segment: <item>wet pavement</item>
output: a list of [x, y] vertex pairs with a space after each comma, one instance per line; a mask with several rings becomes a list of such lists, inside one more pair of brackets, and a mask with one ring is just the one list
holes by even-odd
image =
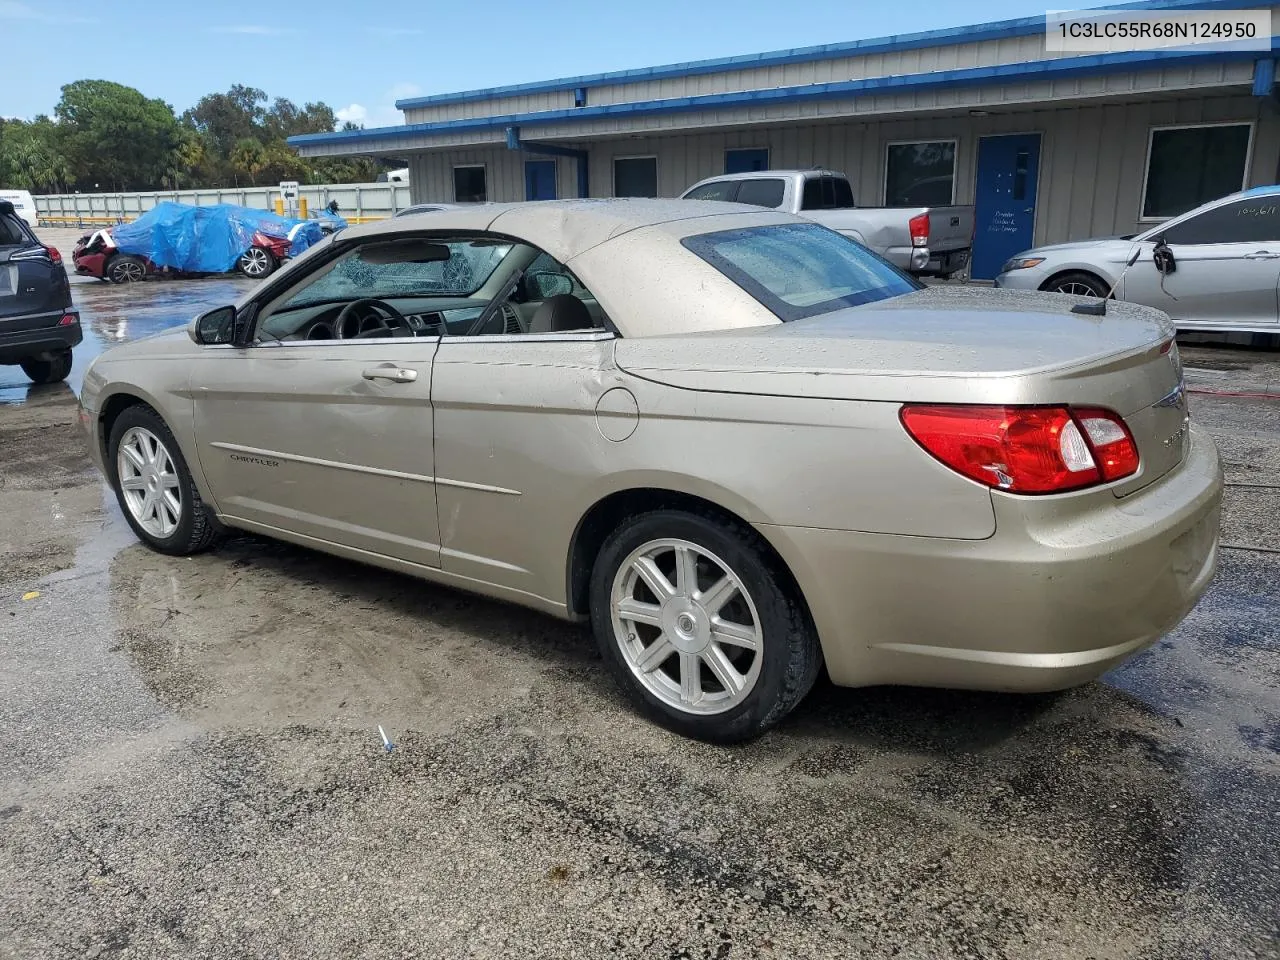
[[[837, 690], [824, 681], [781, 728], [749, 746], [725, 750], [683, 740], [638, 719], [617, 696], [585, 630], [512, 607], [249, 536], [195, 559], [165, 558], [138, 546], [79, 446], [72, 385], [28, 390], [15, 367], [0, 374], [0, 718], [0, 958], [581, 957], [1139, 958], [1157, 960], [1280, 956], [1280, 551], [1280, 444], [1280, 402], [1198, 393], [1192, 412], [1218, 439], [1229, 475], [1221, 572], [1204, 601], [1170, 637], [1098, 682], [1059, 696], [1026, 697], [897, 689]], [[75, 288], [92, 350], [176, 324], [239, 293], [243, 280]], [[1274, 375], [1280, 355], [1196, 347], [1186, 363], [1238, 377], [1240, 366]], [[376, 726], [397, 743], [387, 754]]]

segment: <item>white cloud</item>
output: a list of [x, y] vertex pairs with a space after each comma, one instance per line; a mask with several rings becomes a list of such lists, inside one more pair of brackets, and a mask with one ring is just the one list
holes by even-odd
[[278, 36], [293, 33], [293, 30], [262, 25], [250, 24], [239, 25], [221, 26], [209, 28], [210, 32], [257, 36]]
[[366, 120], [368, 113], [367, 109], [362, 105], [357, 103], [353, 103], [347, 106], [338, 109], [334, 112], [337, 120], [340, 125], [349, 122], [359, 124], [363, 124]]
[[38, 9], [16, 0], [0, 0], [0, 21], [7, 20], [21, 20], [44, 23], [72, 24], [95, 23], [93, 19], [75, 16], [59, 11]]

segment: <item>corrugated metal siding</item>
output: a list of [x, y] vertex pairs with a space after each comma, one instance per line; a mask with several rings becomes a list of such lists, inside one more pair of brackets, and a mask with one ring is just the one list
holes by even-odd
[[[1280, 122], [1271, 106], [1247, 95], [1154, 100], [1124, 104], [1090, 104], [1020, 111], [985, 117], [911, 117], [847, 123], [796, 124], [752, 129], [715, 130], [689, 135], [659, 136], [598, 141], [589, 144], [591, 195], [611, 196], [613, 159], [621, 156], [656, 155], [660, 196], [675, 196], [700, 179], [724, 172], [724, 150], [736, 147], [768, 147], [772, 168], [824, 166], [847, 173], [860, 203], [873, 206], [883, 202], [885, 153], [889, 142], [920, 139], [957, 139], [956, 203], [973, 203], [978, 139], [985, 134], [1036, 132], [1043, 133], [1035, 242], [1044, 243], [1115, 233], [1129, 233], [1137, 229], [1150, 127], [1170, 124], [1249, 120], [1256, 124], [1249, 186], [1275, 182], [1280, 151]], [[410, 170], [414, 201], [452, 199], [452, 165], [462, 162], [484, 162], [488, 169], [490, 200], [507, 201], [524, 199], [523, 155], [501, 149], [438, 152], [415, 159]], [[576, 163], [563, 158], [558, 166], [561, 196], [576, 196]]]
[[557, 165], [557, 188], [560, 199], [577, 197], [577, 162], [570, 158], [554, 158], [513, 151], [503, 148], [494, 148], [417, 154], [410, 158], [410, 188], [413, 202], [455, 202], [452, 167], [465, 164], [483, 164], [486, 169], [486, 183], [489, 200], [497, 202], [521, 201], [525, 199], [524, 164], [526, 160], [556, 159]]

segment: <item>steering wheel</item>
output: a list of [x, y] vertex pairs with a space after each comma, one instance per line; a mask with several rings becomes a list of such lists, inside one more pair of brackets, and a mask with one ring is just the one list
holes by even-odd
[[[412, 330], [406, 318], [397, 310], [389, 304], [374, 298], [361, 298], [344, 306], [334, 321], [334, 334], [336, 339], [351, 339], [368, 338], [389, 334], [394, 336], [396, 330], [402, 330], [412, 336]], [[363, 308], [371, 311], [360, 319], [354, 336], [347, 336], [347, 321]], [[364, 329], [365, 320], [376, 319], [377, 325]]]

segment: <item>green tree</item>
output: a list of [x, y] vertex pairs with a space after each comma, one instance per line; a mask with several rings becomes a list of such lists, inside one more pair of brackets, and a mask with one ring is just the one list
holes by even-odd
[[266, 150], [261, 142], [251, 137], [245, 137], [238, 142], [233, 149], [229, 158], [231, 165], [237, 176], [242, 175], [248, 178], [251, 185], [256, 185], [258, 175], [264, 170], [266, 163]]
[[181, 131], [171, 106], [160, 99], [149, 99], [136, 89], [105, 80], [80, 80], [63, 87], [61, 100], [55, 109], [62, 152], [74, 174], [83, 183], [106, 184], [118, 189], [145, 188], [154, 185], [171, 166], [172, 155], [181, 139]]
[[182, 121], [203, 136], [216, 156], [228, 161], [237, 144], [246, 139], [262, 140], [266, 115], [263, 105], [267, 99], [266, 93], [259, 89], [236, 84], [225, 93], [214, 93], [202, 97], [194, 107], [184, 112]]

